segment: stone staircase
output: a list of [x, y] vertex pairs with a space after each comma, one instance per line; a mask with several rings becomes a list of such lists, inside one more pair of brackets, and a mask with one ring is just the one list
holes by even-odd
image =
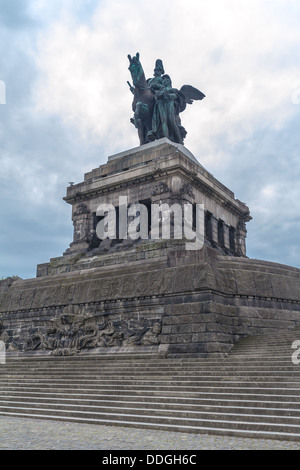
[[240, 341], [226, 358], [169, 358], [144, 354], [61, 357], [7, 357], [6, 365], [0, 365], [0, 415], [69, 421], [106, 425], [129, 426], [185, 432], [290, 440], [300, 440], [300, 365], [292, 364], [292, 343], [300, 338], [300, 329], [278, 335], [253, 337]]

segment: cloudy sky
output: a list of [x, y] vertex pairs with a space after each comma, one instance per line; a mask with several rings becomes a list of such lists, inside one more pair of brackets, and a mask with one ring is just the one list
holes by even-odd
[[35, 277], [36, 265], [62, 254], [72, 241], [71, 207], [62, 200], [69, 182], [81, 183], [84, 173], [106, 162], [110, 155], [139, 145], [137, 134], [130, 123], [132, 98], [126, 82], [129, 78], [127, 53], [133, 55], [139, 50], [147, 78], [152, 76], [156, 58], [162, 59], [167, 73], [172, 77], [174, 87], [179, 88], [186, 83], [195, 86], [206, 94], [206, 99], [189, 107], [182, 115], [182, 123], [189, 133], [184, 144], [213, 175], [234, 192], [236, 197], [249, 205], [253, 219], [248, 225], [247, 253], [249, 257], [267, 260], [300, 267], [300, 4], [297, 0], [18, 0], [0, 0], [0, 182], [0, 278], [15, 275], [25, 278]]

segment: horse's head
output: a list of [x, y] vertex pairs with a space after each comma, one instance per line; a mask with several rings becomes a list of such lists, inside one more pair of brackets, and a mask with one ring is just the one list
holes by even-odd
[[140, 54], [138, 53], [135, 54], [137, 55], [132, 58], [131, 55], [128, 55], [128, 57], [130, 64], [135, 61], [136, 61], [140, 62], [139, 61]]
[[143, 69], [139, 59], [140, 59], [140, 55], [141, 54], [137, 53], [136, 56], [132, 57], [128, 55], [129, 62], [130, 62], [129, 70], [131, 74], [134, 86], [137, 87], [141, 86], [145, 86], [146, 81]]

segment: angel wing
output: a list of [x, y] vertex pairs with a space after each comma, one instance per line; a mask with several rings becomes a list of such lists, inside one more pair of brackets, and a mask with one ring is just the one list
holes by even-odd
[[187, 104], [192, 104], [194, 100], [201, 100], [205, 98], [205, 95], [200, 91], [192, 86], [188, 85], [183, 85], [180, 90], [180, 91], [184, 96]]

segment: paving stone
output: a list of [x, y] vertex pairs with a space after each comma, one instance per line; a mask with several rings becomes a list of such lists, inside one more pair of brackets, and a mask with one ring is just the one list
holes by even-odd
[[48, 421], [35, 419], [4, 417], [0, 417], [0, 450], [154, 450], [277, 450], [300, 450], [300, 442], [283, 441], [260, 439], [241, 438], [228, 436], [216, 436], [212, 435], [168, 432], [157, 430], [136, 429], [119, 427], [69, 423], [57, 421]]

